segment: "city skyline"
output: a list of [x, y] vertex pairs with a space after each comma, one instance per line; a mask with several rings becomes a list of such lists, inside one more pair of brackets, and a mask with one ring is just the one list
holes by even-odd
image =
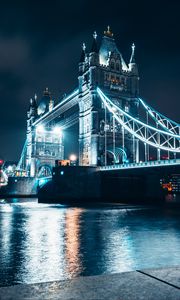
[[[130, 56], [132, 41], [136, 46], [136, 60], [139, 68], [140, 78], [140, 95], [146, 99], [155, 108], [174, 120], [178, 122], [180, 105], [178, 100], [180, 82], [179, 75], [179, 49], [180, 43], [178, 35], [178, 10], [180, 3], [170, 4], [165, 1], [163, 7], [160, 2], [154, 6], [155, 2], [151, 1], [151, 6], [141, 2], [141, 6], [137, 6], [131, 1], [113, 4], [117, 7], [109, 17], [109, 8], [99, 1], [95, 10], [92, 2], [87, 15], [82, 14], [83, 2], [79, 1], [68, 12], [68, 5], [63, 4], [61, 8], [59, 2], [54, 0], [54, 5], [41, 6], [41, 1], [37, 4], [29, 6], [20, 2], [16, 7], [16, 17], [13, 10], [13, 4], [7, 8], [5, 4], [2, 8], [4, 12], [0, 24], [0, 45], [1, 103], [1, 118], [0, 135], [1, 145], [0, 154], [4, 159], [18, 160], [22, 149], [26, 133], [26, 115], [29, 104], [29, 100], [36, 92], [40, 100], [44, 89], [48, 86], [56, 101], [60, 99], [64, 93], [70, 93], [77, 85], [78, 63], [81, 52], [82, 43], [86, 42], [88, 50], [92, 42], [92, 34], [96, 29], [99, 40], [107, 26], [111, 26], [117, 45], [127, 62]], [[60, 9], [65, 12], [58, 18]], [[67, 20], [70, 15], [76, 17], [75, 19]], [[10, 21], [7, 25], [7, 16]]]

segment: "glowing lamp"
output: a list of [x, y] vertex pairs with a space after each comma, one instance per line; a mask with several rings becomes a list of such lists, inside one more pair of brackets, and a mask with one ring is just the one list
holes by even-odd
[[53, 133], [56, 134], [62, 134], [62, 131], [60, 127], [58, 126], [57, 126], [53, 128]]
[[75, 154], [71, 154], [70, 157], [71, 162], [72, 161], [76, 161], [77, 158]]
[[12, 172], [13, 170], [13, 168], [10, 164], [7, 169], [8, 172]]
[[39, 133], [43, 133], [45, 130], [43, 125], [38, 125], [36, 129], [37, 132]]

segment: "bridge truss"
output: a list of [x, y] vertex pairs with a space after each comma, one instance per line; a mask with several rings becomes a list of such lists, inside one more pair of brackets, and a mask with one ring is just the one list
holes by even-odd
[[[124, 138], [125, 134], [129, 133], [131, 135], [133, 144], [133, 156], [135, 152], [134, 149], [139, 141], [141, 141], [144, 147], [144, 162], [149, 161], [149, 146], [157, 150], [157, 161], [161, 161], [161, 151], [165, 151], [168, 153], [167, 157], [168, 159], [172, 158], [176, 158], [176, 154], [180, 152], [180, 124], [176, 123], [154, 109], [141, 98], [136, 98], [139, 104], [140, 115], [137, 117], [132, 116], [130, 113], [122, 109], [114, 99], [111, 99], [97, 86], [97, 93], [102, 102], [106, 112], [109, 112], [113, 117], [113, 145], [111, 149], [107, 149], [105, 141], [105, 153], [108, 151], [112, 153], [114, 157], [114, 165], [118, 161], [116, 158], [119, 154], [120, 150], [123, 157], [122, 162], [123, 163], [127, 162], [127, 157], [125, 149]], [[58, 125], [63, 129], [70, 127], [78, 122], [79, 115], [78, 111], [73, 111], [73, 114], [69, 115], [64, 119], [58, 119], [60, 112], [65, 112], [75, 105], [78, 105], [78, 90], [75, 90], [70, 96], [66, 97], [63, 101], [53, 108], [52, 112], [43, 116], [35, 121], [33, 126], [37, 127], [40, 124], [44, 123], [45, 125], [54, 120], [58, 120]], [[23, 149], [17, 168], [17, 170], [26, 170], [27, 141], [26, 139]], [[116, 135], [115, 131], [116, 125], [120, 126], [122, 133], [122, 145], [115, 145], [116, 141], [115, 142]], [[139, 163], [139, 158], [133, 157], [133, 162]], [[107, 160], [105, 154], [105, 166], [107, 165]], [[105, 124], [106, 122], [106, 115], [105, 117]], [[106, 132], [105, 133], [105, 140], [106, 138]], [[106, 131], [106, 125], [104, 130]]]
[[[117, 124], [121, 125], [123, 137], [125, 131], [132, 135], [134, 144], [135, 139], [139, 141], [143, 142], [145, 150], [145, 161], [149, 160], [148, 159], [148, 147], [150, 146], [157, 149], [157, 160], [161, 160], [160, 154], [160, 150], [167, 151], [169, 157], [169, 153], [173, 153], [176, 158], [176, 153], [180, 153], [180, 125], [161, 114], [146, 104], [142, 99], [138, 98], [139, 102], [141, 106], [142, 116], [144, 112], [144, 119], [140, 120], [140, 119], [134, 117], [117, 105], [113, 100], [106, 96], [104, 92], [97, 86], [97, 92], [106, 110], [112, 114], [114, 120]], [[123, 143], [123, 149], [124, 147], [124, 141]]]

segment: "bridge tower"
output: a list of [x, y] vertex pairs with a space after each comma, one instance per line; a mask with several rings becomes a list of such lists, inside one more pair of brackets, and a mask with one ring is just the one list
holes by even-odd
[[138, 162], [138, 141], [136, 140], [117, 124], [111, 115], [106, 110], [98, 96], [96, 90], [98, 85], [112, 101], [117, 104], [126, 111], [137, 118], [138, 116], [138, 106], [139, 82], [138, 69], [135, 60], [135, 44], [132, 45], [132, 52], [128, 66], [124, 60], [121, 53], [118, 49], [112, 32], [108, 26], [107, 31], [105, 31], [99, 48], [96, 31], [94, 34], [92, 46], [89, 54], [84, 43], [79, 64], [79, 152], [79, 159], [80, 165], [106, 165], [111, 158], [114, 162], [121, 162], [126, 160]]
[[29, 176], [38, 176], [41, 171], [42, 176], [46, 176], [50, 175], [52, 167], [55, 165], [55, 159], [64, 159], [64, 154], [63, 137], [60, 128], [53, 124], [53, 122], [46, 124], [43, 119], [43, 116], [50, 113], [53, 110], [54, 102], [47, 87], [44, 92], [43, 96], [38, 105], [37, 102], [37, 96], [35, 95], [34, 99], [30, 99], [30, 105], [27, 114], [27, 120], [26, 159], [26, 170]]

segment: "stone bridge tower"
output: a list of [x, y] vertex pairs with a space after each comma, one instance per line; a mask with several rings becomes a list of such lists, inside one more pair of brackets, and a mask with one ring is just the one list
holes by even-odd
[[[105, 31], [99, 48], [97, 41], [97, 36], [96, 32], [94, 33], [92, 46], [89, 54], [84, 43], [79, 64], [79, 151], [79, 159], [80, 165], [104, 165], [110, 160], [116, 162], [120, 162], [126, 160], [132, 161], [134, 156], [135, 147], [133, 145], [132, 137], [117, 124], [113, 124], [112, 116], [107, 112], [97, 94], [96, 89], [98, 85], [104, 92], [108, 96], [118, 105], [123, 109], [136, 117], [138, 116], [138, 104], [139, 84], [138, 69], [134, 57], [135, 45], [132, 45], [132, 51], [129, 64], [127, 65], [116, 45], [113, 35], [108, 25], [108, 29]], [[112, 144], [115, 137], [116, 145]]]
[[51, 123], [46, 124], [45, 119], [43, 121], [43, 116], [50, 113], [52, 111], [54, 103], [52, 99], [51, 94], [46, 87], [42, 98], [37, 105], [37, 96], [35, 95], [34, 99], [31, 99], [29, 109], [27, 115], [27, 125], [26, 154], [26, 170], [28, 175], [33, 177], [36, 176], [47, 176], [51, 175], [51, 170], [54, 165], [55, 167], [55, 159], [64, 159], [64, 153], [63, 138], [62, 133], [59, 127], [50, 122]]

